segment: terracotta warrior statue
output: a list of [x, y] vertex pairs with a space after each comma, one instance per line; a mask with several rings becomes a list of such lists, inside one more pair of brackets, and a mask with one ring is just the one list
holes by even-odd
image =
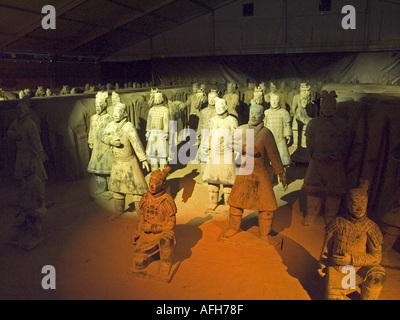
[[41, 140], [38, 126], [31, 117], [30, 112], [30, 100], [25, 98], [24, 98], [18, 102], [16, 110], [18, 118], [12, 122], [7, 132], [7, 135], [16, 142], [17, 151], [14, 175], [15, 179], [22, 181], [23, 179], [23, 168], [29, 165], [34, 165], [37, 175], [44, 185], [48, 177], [43, 163], [48, 159], [43, 147]]
[[146, 153], [151, 165], [151, 171], [157, 170], [163, 165], [167, 164], [168, 158], [168, 154], [169, 126], [170, 116], [168, 104], [164, 96], [161, 92], [155, 92], [153, 102], [148, 114], [146, 129], [146, 138], [147, 140]]
[[306, 129], [308, 124], [312, 118], [307, 110], [313, 109], [313, 103], [311, 97], [311, 87], [305, 83], [301, 83], [300, 88], [300, 93], [294, 97], [291, 108], [291, 112], [290, 112], [293, 117], [293, 122], [292, 126], [293, 134], [293, 146], [296, 148], [307, 148], [306, 140], [305, 135]]
[[22, 170], [23, 179], [21, 185], [20, 193], [18, 203], [19, 210], [16, 214], [8, 237], [5, 241], [6, 244], [16, 245], [28, 250], [32, 249], [38, 245], [43, 241], [42, 220], [47, 215], [47, 210], [45, 206], [45, 191], [43, 183], [38, 177], [34, 166], [27, 164]]
[[43, 86], [38, 86], [38, 87], [35, 93], [35, 97], [45, 97], [46, 95], [45, 91]]
[[[246, 166], [247, 159], [242, 165], [237, 174], [228, 203], [230, 207], [229, 226], [222, 236], [222, 238], [229, 238], [239, 232], [243, 214], [245, 209], [254, 210], [259, 212], [258, 218], [260, 238], [266, 241], [271, 230], [273, 216], [277, 208], [277, 201], [273, 189], [268, 168], [270, 162], [276, 175], [278, 175], [283, 187], [286, 187], [286, 179], [283, 166], [275, 140], [272, 133], [268, 128], [264, 127], [264, 108], [260, 105], [253, 104], [250, 108], [250, 114], [248, 124], [240, 126], [241, 135], [235, 135], [234, 142], [235, 149], [245, 156], [253, 158], [254, 162], [254, 167], [250, 171]], [[254, 143], [246, 144], [246, 135], [248, 130], [252, 130], [254, 134]]]
[[[108, 190], [109, 177], [110, 177], [113, 159], [112, 147], [108, 144], [104, 143], [102, 139], [105, 129], [109, 123], [113, 122], [113, 117], [107, 112], [108, 104], [108, 92], [104, 91], [105, 92], [97, 92], [95, 100], [96, 113], [91, 117], [88, 141], [89, 146], [92, 151], [91, 157], [87, 168], [88, 172], [95, 175], [97, 190], [92, 194], [93, 196], [104, 195]], [[107, 194], [107, 196], [111, 196], [111, 194]]]
[[[350, 190], [348, 194], [348, 211], [330, 221], [326, 228], [325, 238], [320, 259], [320, 267], [319, 272], [322, 276], [326, 276], [326, 292], [328, 300], [344, 300], [348, 294], [355, 290], [359, 286], [361, 290], [361, 300], [377, 300], [384, 284], [386, 279], [386, 273], [384, 269], [380, 264], [382, 256], [382, 247], [383, 239], [382, 234], [377, 224], [367, 217], [368, 189], [369, 181], [361, 180], [360, 187]], [[350, 270], [350, 277], [349, 281], [343, 281], [346, 273], [343, 269], [346, 266], [354, 270], [353, 274]]]
[[264, 111], [265, 118], [264, 119], [264, 126], [271, 130], [278, 148], [282, 163], [285, 169], [291, 164], [291, 158], [289, 152], [288, 145], [290, 145], [292, 138], [291, 117], [289, 113], [286, 109], [281, 107], [280, 102], [280, 95], [271, 92], [270, 97], [270, 108]]
[[205, 105], [207, 98], [207, 96], [204, 91], [200, 89], [200, 85], [198, 83], [194, 83], [192, 86], [192, 94], [190, 95], [185, 103], [186, 109], [187, 107], [188, 123], [190, 128], [197, 131], [199, 119], [199, 115], [200, 111]]
[[239, 104], [240, 98], [238, 94], [236, 92], [237, 86], [235, 83], [229, 82], [227, 84], [227, 89], [223, 97], [222, 98], [226, 100], [228, 107], [228, 113], [238, 118], [238, 113], [237, 108]]
[[321, 209], [323, 200], [325, 203], [325, 223], [329, 222], [336, 214], [339, 208], [342, 199], [342, 195], [346, 192], [347, 185], [344, 167], [344, 160], [347, 154], [349, 143], [349, 129], [346, 122], [342, 119], [336, 116], [336, 91], [329, 92], [323, 90], [321, 101], [321, 116], [314, 118], [308, 123], [306, 134], [307, 142], [307, 150], [310, 160], [304, 180], [302, 189], [307, 195], [307, 214], [305, 220], [305, 225], [313, 225], [316, 221]]
[[[398, 186], [391, 199], [385, 212], [381, 218], [380, 225], [383, 235], [383, 252], [382, 265], [389, 268], [393, 268], [400, 269], [400, 253], [394, 249], [394, 245], [396, 241], [400, 235], [400, 186]], [[392, 159], [398, 163], [400, 163], [400, 144], [399, 142], [392, 152]]]
[[205, 166], [203, 174], [203, 181], [208, 183], [209, 195], [209, 202], [208, 211], [214, 211], [217, 207], [220, 185], [223, 184], [224, 198], [225, 205], [227, 204], [236, 175], [236, 164], [235, 162], [232, 141], [234, 130], [238, 127], [238, 123], [237, 119], [229, 114], [227, 104], [225, 99], [215, 98], [215, 107], [217, 115], [213, 117], [209, 120], [206, 128], [207, 132], [201, 147], [204, 153], [208, 155], [208, 160]]
[[111, 170], [109, 190], [112, 191], [115, 203], [115, 214], [111, 216], [111, 219], [116, 218], [124, 213], [125, 209], [125, 202], [126, 194], [133, 194], [133, 201], [134, 199], [136, 213], [140, 216], [140, 211], [139, 202], [141, 197], [148, 191], [148, 187], [141, 169], [145, 169], [149, 172], [149, 165], [146, 159], [146, 154], [136, 129], [132, 122], [127, 121], [128, 115], [127, 108], [125, 104], [118, 102], [113, 107], [113, 117], [114, 121], [108, 124], [103, 135], [103, 142], [111, 146], [114, 154], [114, 159]]
[[141, 198], [140, 203], [141, 214], [135, 234], [132, 239], [134, 246], [134, 255], [132, 263], [131, 271], [141, 270], [146, 268], [152, 261], [156, 253], [159, 253], [160, 261], [159, 273], [162, 275], [169, 275], [173, 261], [173, 256], [176, 240], [174, 230], [176, 219], [177, 208], [173, 199], [169, 194], [165, 192], [166, 184], [166, 177], [172, 169], [166, 165], [162, 171], [158, 170], [153, 171], [150, 176], [149, 187], [149, 191]]

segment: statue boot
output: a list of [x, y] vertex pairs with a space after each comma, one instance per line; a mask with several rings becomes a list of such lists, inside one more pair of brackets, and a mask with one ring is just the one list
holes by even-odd
[[172, 246], [170, 247], [164, 247], [161, 249], [160, 250], [160, 262], [159, 273], [163, 275], [168, 275], [170, 272], [172, 265], [172, 260], [174, 249]]
[[107, 178], [100, 175], [95, 175], [95, 179], [97, 188], [97, 190], [92, 193], [92, 196], [97, 196], [103, 193], [107, 190]]
[[114, 193], [114, 196], [115, 212], [110, 216], [109, 220], [112, 220], [117, 218], [123, 214], [125, 210], [125, 197], [123, 196], [116, 196]]
[[264, 240], [268, 241], [268, 236], [271, 230], [272, 224], [273, 212], [269, 212], [263, 211], [259, 213], [258, 220], [258, 228], [260, 236], [261, 239]]
[[239, 232], [242, 220], [242, 215], [235, 215], [231, 213], [230, 212], [229, 219], [229, 223], [228, 227], [225, 231], [222, 236], [222, 238], [230, 238]]
[[217, 192], [209, 191], [209, 205], [207, 209], [210, 211], [214, 211], [217, 208], [218, 204], [218, 197], [219, 193]]
[[304, 221], [304, 225], [307, 226], [312, 226], [316, 224], [316, 221], [321, 209], [322, 202], [322, 198], [321, 196], [307, 195], [307, 214]]
[[231, 193], [232, 187], [225, 187], [223, 188], [224, 196], [224, 204], [227, 206], [228, 205], [228, 201]]

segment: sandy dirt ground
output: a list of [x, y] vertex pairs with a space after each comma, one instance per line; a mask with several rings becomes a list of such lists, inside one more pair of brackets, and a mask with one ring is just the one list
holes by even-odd
[[[269, 244], [258, 238], [257, 212], [245, 212], [241, 232], [229, 241], [219, 241], [220, 234], [227, 226], [228, 221], [227, 208], [222, 205], [217, 208], [218, 213], [212, 214], [205, 213], [208, 203], [207, 185], [202, 184], [199, 164], [191, 164], [183, 168], [176, 168], [168, 177], [168, 191], [175, 199], [178, 210], [175, 230], [177, 241], [175, 256], [178, 268], [170, 283], [136, 276], [128, 273], [132, 257], [132, 247], [131, 238], [137, 225], [136, 213], [128, 211], [116, 221], [106, 220], [113, 208], [113, 202], [103, 199], [92, 200], [90, 193], [94, 187], [93, 177], [74, 182], [51, 183], [47, 185], [48, 200], [55, 202], [48, 210], [48, 217], [44, 224], [45, 241], [32, 251], [4, 244], [0, 245], [1, 272], [0, 277], [0, 299], [5, 300], [221, 300], [322, 300], [325, 296], [325, 282], [317, 273], [318, 261], [324, 234], [324, 226], [306, 227], [302, 225], [306, 202], [305, 195], [301, 192], [302, 178], [307, 167], [303, 163], [289, 168], [287, 174], [290, 184], [286, 191], [275, 190], [279, 208], [275, 215]], [[2, 188], [0, 228], [3, 239], [11, 225], [16, 208], [7, 204], [16, 197], [18, 185], [10, 179]], [[388, 275], [387, 281], [379, 299], [400, 300], [400, 270], [387, 269]], [[44, 290], [41, 285], [43, 277], [42, 268], [47, 265], [54, 266], [56, 271], [56, 290]], [[128, 195], [127, 206], [132, 202]]]

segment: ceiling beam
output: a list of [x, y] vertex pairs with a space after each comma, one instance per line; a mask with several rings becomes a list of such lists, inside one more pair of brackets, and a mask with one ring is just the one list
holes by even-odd
[[188, 0], [191, 2], [211, 12], [215, 10], [214, 9], [206, 5], [201, 1], [197, 0]]
[[127, 24], [144, 16], [162, 8], [172, 3], [177, 0], [166, 0], [151, 8], [138, 13], [134, 13], [123, 18], [117, 21], [109, 27], [99, 28], [90, 32], [88, 36], [83, 38], [76, 42], [63, 48], [64, 51], [70, 51], [75, 49], [89, 42], [98, 38], [111, 31], [122, 27]]
[[[5, 48], [10, 45], [32, 32], [42, 27], [43, 14], [40, 13], [40, 17], [28, 26], [24, 27], [15, 34], [9, 37], [0, 43], [0, 48], [4, 49]], [[72, 0], [65, 5], [54, 9], [56, 9], [56, 18], [75, 8], [88, 1], [89, 0]], [[11, 9], [26, 12], [38, 14], [37, 12], [32, 12], [32, 11], [16, 7], [2, 5], [3, 7], [7, 7]]]

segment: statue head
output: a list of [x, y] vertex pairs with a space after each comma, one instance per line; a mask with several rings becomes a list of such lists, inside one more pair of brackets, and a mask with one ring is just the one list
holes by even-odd
[[348, 194], [347, 201], [348, 199], [348, 208], [349, 212], [354, 218], [358, 219], [362, 218], [366, 215], [367, 211], [368, 199], [368, 193], [369, 181], [361, 179], [360, 184], [358, 188], [351, 189]]
[[253, 103], [260, 104], [262, 104], [264, 100], [264, 98], [263, 89], [260, 87], [255, 87], [254, 92], [254, 96], [253, 101], [254, 99]]
[[154, 105], [160, 105], [164, 103], [164, 95], [160, 92], [156, 92], [154, 95]]
[[28, 116], [29, 116], [30, 112], [31, 102], [29, 97], [27, 96], [26, 96], [22, 98], [17, 105], [16, 111], [19, 119], [22, 119]]
[[114, 105], [113, 110], [113, 115], [114, 121], [118, 123], [128, 117], [128, 114], [127, 109], [125, 104], [121, 102], [118, 102]]
[[249, 121], [248, 123], [253, 126], [257, 126], [264, 121], [264, 107], [261, 105], [257, 104], [253, 104], [250, 106], [249, 117]]
[[271, 108], [276, 109], [278, 109], [280, 106], [280, 95], [279, 95], [275, 93], [271, 93], [270, 96], [270, 104]]
[[197, 93], [197, 91], [199, 88], [199, 84], [197, 83], [193, 83], [192, 85], [192, 89], [193, 93]]
[[236, 88], [236, 84], [231, 82], [228, 82], [227, 85], [227, 92], [230, 93], [234, 92]]
[[277, 90], [275, 84], [272, 82], [270, 82], [270, 92], [275, 93]]
[[114, 106], [117, 102], [121, 102], [121, 98], [119, 94], [114, 91], [113, 91], [111, 95], [112, 106], [113, 104]]
[[165, 190], [166, 183], [166, 179], [167, 175], [171, 172], [172, 168], [166, 165], [165, 165], [163, 170], [156, 170], [151, 173], [149, 183], [149, 192], [154, 195], [154, 194], [163, 193]]
[[222, 115], [228, 112], [228, 107], [227, 103], [225, 99], [223, 99], [216, 97], [215, 100], [215, 108], [218, 115]]
[[331, 91], [329, 94], [326, 90], [323, 90], [321, 96], [321, 104], [320, 111], [323, 116], [327, 117], [331, 117], [335, 115], [337, 110], [337, 103], [336, 98], [337, 96], [335, 91]]
[[96, 94], [95, 101], [96, 113], [99, 115], [106, 109], [108, 104], [107, 102], [108, 96], [108, 92], [104, 91], [100, 91]]
[[208, 104], [211, 106], [215, 106], [215, 102], [216, 102], [215, 100], [218, 96], [218, 92], [215, 90], [211, 90], [209, 94], [208, 95]]

